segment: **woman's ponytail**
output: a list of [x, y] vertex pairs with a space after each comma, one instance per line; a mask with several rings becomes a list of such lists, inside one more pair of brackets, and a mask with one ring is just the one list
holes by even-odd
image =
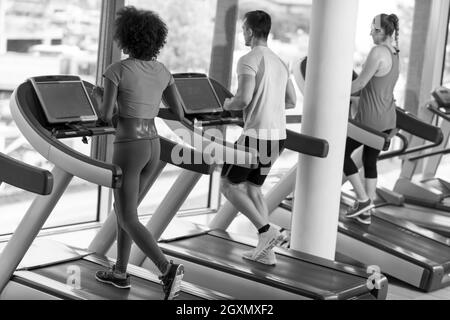
[[394, 28], [394, 38], [396, 45], [397, 52], [399, 52], [399, 34], [400, 30], [399, 23], [399, 18], [394, 14], [390, 14], [388, 17], [389, 20], [392, 24]]

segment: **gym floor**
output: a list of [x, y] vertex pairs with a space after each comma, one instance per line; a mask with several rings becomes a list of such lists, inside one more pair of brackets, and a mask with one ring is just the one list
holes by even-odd
[[[413, 287], [403, 283], [395, 279], [389, 277], [389, 283], [388, 300], [450, 300], [450, 287], [445, 288], [431, 293], [426, 293], [419, 291]], [[82, 248], [87, 247], [92, 239], [95, 235], [97, 230], [86, 230], [64, 234], [48, 236], [44, 237]], [[245, 233], [254, 237], [256, 236], [253, 226], [242, 216], [238, 216], [230, 227], [229, 232]], [[201, 215], [197, 216], [178, 218], [189, 221], [201, 224], [207, 224], [214, 217], [211, 215]]]
[[[450, 300], [450, 286], [441, 290], [430, 293], [426, 293], [419, 291], [413, 287], [403, 283], [395, 279], [389, 277], [389, 285], [388, 300]], [[45, 236], [43, 238], [51, 239], [74, 246], [81, 248], [86, 248], [97, 232], [97, 229], [87, 229], [85, 230]], [[379, 169], [382, 174], [380, 177], [380, 184], [390, 189], [394, 184], [399, 174], [400, 160], [390, 161], [382, 162]], [[245, 234], [252, 237], [256, 237], [256, 230], [246, 218], [240, 214], [233, 222], [228, 230], [233, 233]], [[200, 224], [207, 225], [215, 215], [209, 214], [196, 215], [177, 218]], [[443, 177], [450, 177], [450, 164], [445, 162], [439, 167], [438, 176]], [[277, 178], [275, 177], [267, 182], [269, 188], [271, 184], [276, 182]], [[150, 217], [143, 217], [143, 224]], [[0, 243], [0, 251], [3, 247], [5, 243]]]

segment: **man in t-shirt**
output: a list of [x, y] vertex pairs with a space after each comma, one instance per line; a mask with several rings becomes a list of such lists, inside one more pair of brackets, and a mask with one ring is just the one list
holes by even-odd
[[271, 27], [271, 17], [263, 11], [254, 11], [246, 13], [243, 25], [243, 32], [246, 46], [251, 47], [251, 51], [240, 59], [237, 66], [238, 80], [238, 88], [234, 99], [227, 99], [224, 104], [224, 109], [231, 111], [243, 111], [244, 121], [245, 122], [243, 132], [237, 143], [258, 150], [258, 168], [251, 168], [225, 164], [222, 171], [222, 191], [225, 197], [243, 214], [253, 223], [258, 230], [258, 244], [255, 250], [244, 253], [243, 258], [269, 265], [276, 265], [276, 256], [272, 249], [282, 238], [280, 232], [274, 227], [269, 224], [269, 213], [261, 189], [273, 163], [283, 150], [286, 138], [286, 120], [285, 109], [294, 108], [296, 103], [296, 94], [292, 83], [289, 78], [289, 70], [277, 55], [267, 47], [267, 40]]

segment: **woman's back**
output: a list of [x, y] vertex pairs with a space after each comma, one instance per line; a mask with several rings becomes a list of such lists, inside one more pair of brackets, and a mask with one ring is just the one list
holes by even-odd
[[384, 50], [388, 51], [391, 56], [392, 63], [390, 71], [385, 76], [373, 76], [361, 92], [361, 94], [358, 111], [356, 118], [357, 121], [374, 129], [380, 131], [384, 131], [392, 129], [396, 127], [396, 106], [393, 92], [399, 76], [399, 57], [397, 52], [394, 53], [389, 47], [383, 45]]
[[158, 113], [163, 91], [173, 82], [172, 76], [165, 66], [161, 63], [156, 61], [145, 61], [132, 58], [129, 58], [111, 65], [105, 72], [105, 76], [113, 82], [118, 88], [118, 96], [117, 98], [119, 110], [119, 116], [126, 118], [152, 119], [156, 117]]

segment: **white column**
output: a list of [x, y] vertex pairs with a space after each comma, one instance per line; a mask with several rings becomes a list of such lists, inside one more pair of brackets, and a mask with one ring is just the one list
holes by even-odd
[[6, 26], [6, 4], [7, 0], [0, 0], [0, 54], [2, 54], [6, 53], [7, 47]]
[[300, 251], [333, 260], [335, 256], [338, 222], [340, 192], [347, 130], [353, 63], [354, 46], [358, 6], [358, 0], [347, 0], [343, 1], [329, 0], [313, 0], [311, 29], [309, 46], [304, 105], [304, 117], [302, 123], [302, 133], [327, 140], [330, 145], [330, 151], [327, 159], [321, 159], [300, 155], [298, 168], [292, 224], [291, 248]]

